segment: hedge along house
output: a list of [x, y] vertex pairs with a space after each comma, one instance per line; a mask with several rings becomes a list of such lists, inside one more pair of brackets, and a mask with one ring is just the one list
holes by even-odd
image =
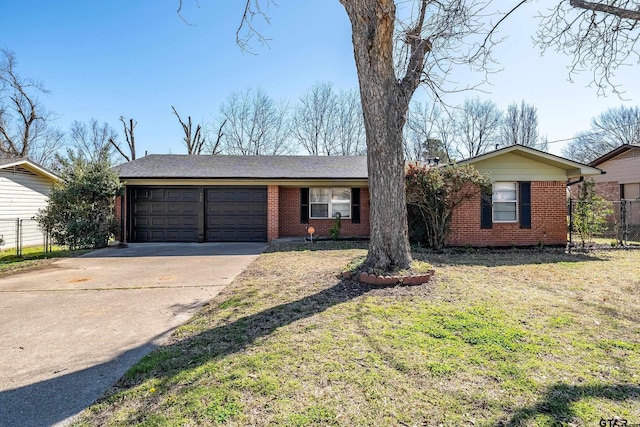
[[52, 185], [60, 180], [59, 176], [26, 158], [1, 158], [0, 163], [0, 250], [26, 246], [44, 245], [44, 236], [34, 218], [38, 211], [46, 207]]
[[341, 215], [341, 234], [345, 236], [369, 236], [369, 201], [366, 156], [244, 156], [208, 155], [149, 155], [115, 167], [126, 187], [125, 196], [117, 200], [116, 207], [124, 233], [120, 237], [121, 241], [138, 242], [208, 242], [231, 241], [269, 241], [283, 237], [306, 236], [308, 227], [313, 226], [316, 235], [327, 236], [337, 213]]
[[453, 214], [448, 244], [452, 246], [520, 246], [543, 245], [565, 245], [567, 241], [568, 224], [567, 219], [567, 186], [581, 177], [597, 176], [603, 173], [600, 169], [521, 145], [513, 145], [464, 160], [458, 163], [473, 165], [479, 172], [488, 174], [492, 182], [492, 194], [482, 194], [479, 189], [477, 196], [463, 203]]

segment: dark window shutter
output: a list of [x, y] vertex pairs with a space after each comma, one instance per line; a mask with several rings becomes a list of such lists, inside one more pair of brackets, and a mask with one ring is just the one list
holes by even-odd
[[300, 221], [303, 225], [309, 222], [309, 188], [300, 188], [301, 192], [300, 193]]
[[520, 229], [531, 229], [531, 182], [519, 182], [519, 207]]
[[481, 222], [480, 229], [492, 229], [492, 195], [491, 190], [483, 190], [481, 194]]
[[352, 223], [356, 224], [360, 224], [360, 188], [351, 188], [351, 219]]

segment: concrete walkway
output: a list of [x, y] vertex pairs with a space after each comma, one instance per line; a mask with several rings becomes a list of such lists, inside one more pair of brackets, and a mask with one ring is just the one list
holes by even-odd
[[190, 318], [201, 306], [212, 298], [266, 248], [266, 244], [242, 243], [205, 243], [201, 244], [132, 244], [127, 248], [112, 247], [92, 252], [79, 257], [60, 260], [43, 269], [0, 278], [0, 426], [44, 426], [69, 424], [72, 418], [96, 399], [144, 355], [163, 342], [170, 332]]

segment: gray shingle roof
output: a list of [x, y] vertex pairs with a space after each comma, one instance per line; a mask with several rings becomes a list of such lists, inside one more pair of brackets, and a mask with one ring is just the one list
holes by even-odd
[[255, 179], [367, 179], [367, 162], [365, 156], [258, 156], [218, 155], [149, 155], [114, 167], [122, 179], [131, 178], [214, 178]]

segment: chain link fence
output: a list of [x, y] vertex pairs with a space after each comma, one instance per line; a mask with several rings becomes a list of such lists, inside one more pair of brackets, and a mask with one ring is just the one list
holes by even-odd
[[15, 251], [16, 256], [22, 256], [24, 247], [36, 246], [40, 246], [44, 247], [44, 253], [51, 252], [52, 242], [48, 235], [40, 229], [38, 223], [32, 218], [2, 218], [0, 221], [0, 251]]
[[[630, 246], [640, 246], [640, 200], [621, 200], [619, 201], [610, 201], [613, 212], [607, 216], [604, 226], [594, 233], [589, 238], [589, 243]], [[580, 240], [574, 225], [577, 213], [585, 202], [570, 199], [568, 208], [569, 216], [569, 245], [578, 244]]]

